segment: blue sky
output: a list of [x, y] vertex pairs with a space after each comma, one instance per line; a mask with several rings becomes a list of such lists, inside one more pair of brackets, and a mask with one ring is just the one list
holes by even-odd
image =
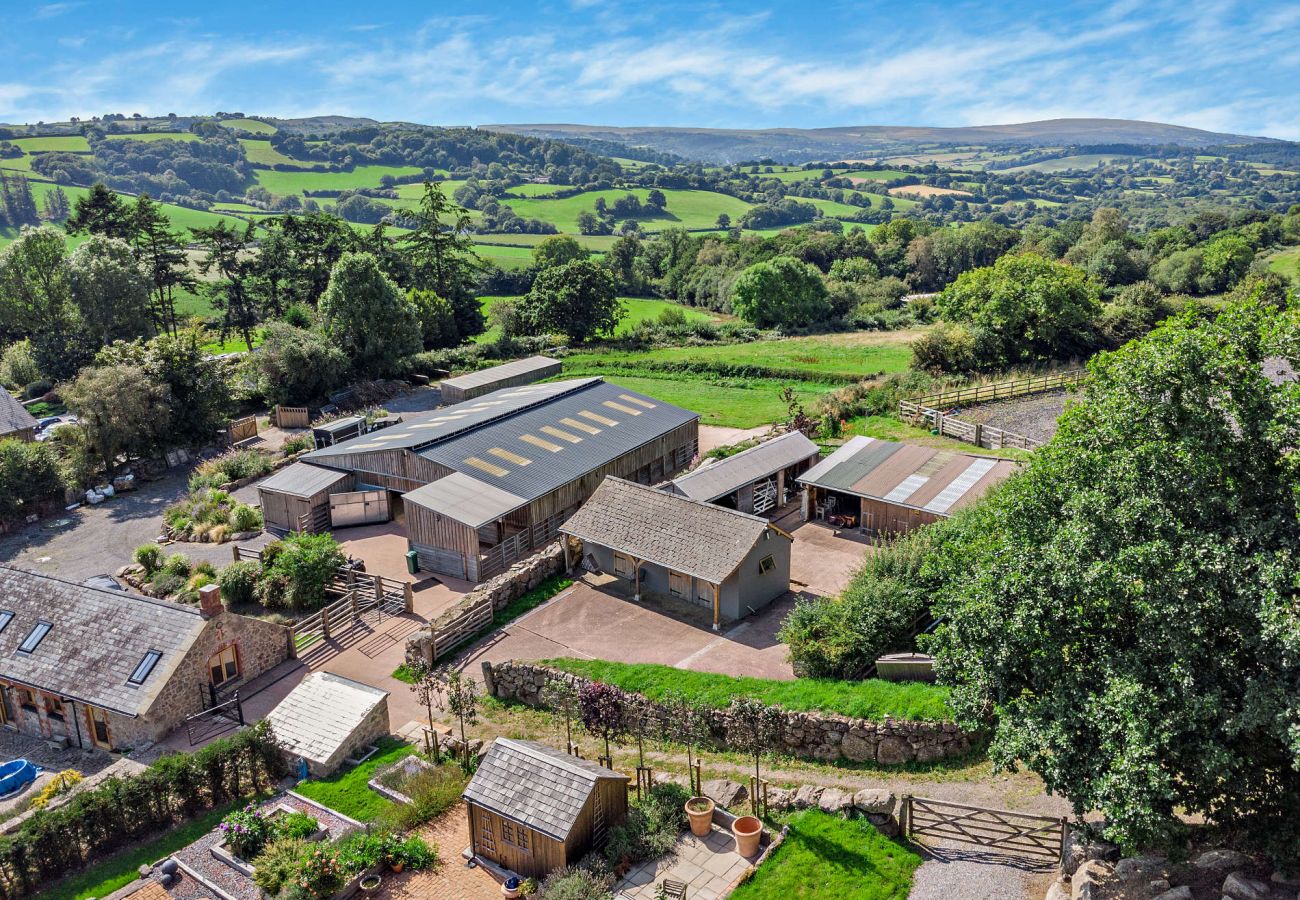
[[546, 0], [536, 3], [342, 2], [87, 0], [1, 0], [0, 121], [51, 120], [113, 112], [154, 114], [229, 111], [285, 116], [335, 113], [443, 124], [567, 122], [754, 128], [886, 124], [945, 125], [994, 124], [1066, 116], [1138, 118], [1224, 131], [1300, 139], [1300, 3], [1121, 0], [1107, 4], [1082, 2], [922, 3], [837, 2], [765, 3]]

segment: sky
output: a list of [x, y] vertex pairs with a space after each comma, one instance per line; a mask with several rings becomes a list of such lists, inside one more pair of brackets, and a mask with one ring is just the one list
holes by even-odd
[[155, 2], [151, 0], [0, 0], [0, 122], [37, 122], [108, 113], [199, 114], [226, 111], [285, 117], [334, 114], [451, 125], [557, 122], [731, 128], [818, 127], [877, 124], [949, 126], [1010, 123], [1061, 117], [1136, 118], [1228, 132], [1300, 139], [1300, 2], [1232, 2], [1228, 0], [1117, 0], [1113, 2], [818, 2], [762, 3], [590, 0], [478, 3], [245, 0]]

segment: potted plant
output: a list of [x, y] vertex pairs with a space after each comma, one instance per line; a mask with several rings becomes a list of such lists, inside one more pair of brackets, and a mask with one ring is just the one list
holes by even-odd
[[512, 900], [521, 896], [521, 881], [516, 875], [511, 875], [506, 878], [501, 887], [501, 891], [504, 898], [508, 900]]
[[688, 817], [691, 831], [694, 836], [703, 838], [709, 836], [712, 825], [712, 818], [715, 807], [714, 801], [707, 797], [697, 796], [689, 799], [685, 804], [685, 810]]
[[738, 817], [732, 824], [732, 831], [737, 843], [737, 851], [742, 857], [750, 858], [757, 854], [762, 831], [762, 823], [757, 817], [750, 815]]
[[360, 890], [364, 893], [373, 893], [379, 888], [382, 882], [382, 877], [378, 874], [371, 874], [362, 878], [359, 884]]

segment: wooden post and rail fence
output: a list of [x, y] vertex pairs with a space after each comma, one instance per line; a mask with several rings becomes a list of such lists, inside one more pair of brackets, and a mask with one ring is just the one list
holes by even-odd
[[1025, 857], [1044, 863], [1058, 863], [1063, 859], [1068, 826], [1067, 817], [1051, 817], [975, 806], [908, 795], [903, 795], [899, 811], [899, 831], [908, 838], [927, 837], [935, 840], [982, 846]]
[[1015, 448], [1029, 450], [1042, 446], [1043, 441], [993, 426], [964, 421], [944, 411], [962, 406], [1010, 399], [1069, 388], [1079, 383], [1086, 375], [1086, 370], [1078, 369], [1065, 372], [1034, 376], [1022, 379], [976, 385], [900, 401], [899, 412], [903, 420], [914, 425], [927, 425], [940, 435], [989, 449]]

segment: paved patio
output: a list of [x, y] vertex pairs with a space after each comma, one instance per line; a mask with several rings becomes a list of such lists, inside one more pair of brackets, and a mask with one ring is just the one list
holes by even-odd
[[502, 894], [500, 885], [488, 871], [480, 867], [468, 868], [460, 854], [469, 844], [468, 819], [463, 802], [457, 805], [421, 830], [420, 835], [438, 848], [439, 863], [432, 870], [398, 874], [384, 873], [384, 881], [379, 890], [370, 896], [378, 900], [500, 900]]
[[707, 838], [698, 838], [688, 831], [683, 834], [670, 854], [637, 867], [615, 885], [615, 896], [627, 900], [653, 900], [662, 881], [666, 879], [685, 883], [689, 900], [712, 900], [724, 896], [726, 890], [751, 866], [751, 862], [737, 853], [735, 838], [715, 825]]

